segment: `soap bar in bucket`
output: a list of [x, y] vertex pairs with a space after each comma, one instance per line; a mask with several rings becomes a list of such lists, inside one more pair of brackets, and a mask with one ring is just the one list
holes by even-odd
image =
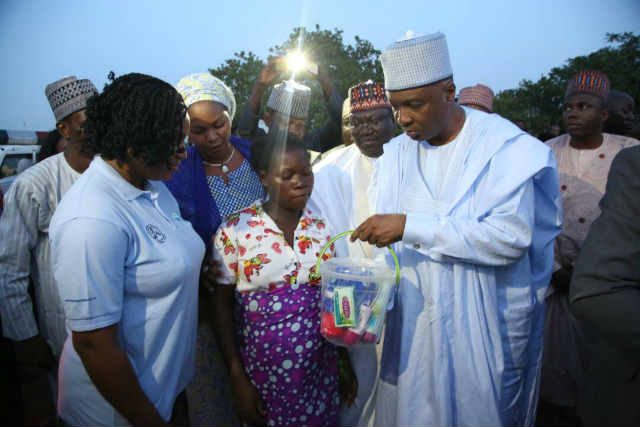
[[387, 265], [370, 259], [339, 258], [332, 258], [321, 264], [323, 254], [334, 241], [351, 233], [351, 231], [346, 231], [335, 236], [320, 252], [316, 265], [316, 271], [320, 271], [322, 278], [322, 294], [321, 309], [322, 313], [321, 332], [326, 339], [335, 344], [346, 347], [366, 345], [375, 345], [379, 340], [386, 314], [387, 307], [393, 294], [393, 288], [399, 282], [400, 272], [397, 256], [391, 247], [388, 247], [394, 260], [395, 270], [390, 269]]

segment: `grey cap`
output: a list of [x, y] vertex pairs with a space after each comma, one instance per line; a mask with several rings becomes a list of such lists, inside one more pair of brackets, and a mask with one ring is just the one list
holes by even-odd
[[86, 108], [87, 100], [98, 92], [92, 82], [87, 79], [78, 79], [74, 76], [69, 76], [56, 81], [46, 86], [45, 92], [57, 122], [59, 122], [71, 114], [75, 112]]
[[431, 84], [453, 76], [446, 38], [444, 34], [438, 32], [429, 35], [404, 39], [393, 43], [382, 52], [380, 59], [384, 73], [386, 91], [397, 91], [415, 88]]
[[292, 80], [288, 80], [274, 86], [268, 99], [267, 103], [267, 107], [287, 116], [306, 119], [308, 115], [311, 97], [311, 89], [308, 87]]

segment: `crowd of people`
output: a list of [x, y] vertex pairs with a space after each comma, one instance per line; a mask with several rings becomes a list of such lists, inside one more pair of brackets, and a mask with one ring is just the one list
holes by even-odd
[[[5, 196], [0, 223], [0, 319], [8, 357], [4, 365], [15, 406], [5, 408], [26, 425], [230, 425], [273, 426], [634, 425], [640, 424], [640, 142], [630, 136], [636, 127], [633, 100], [598, 70], [583, 70], [567, 82], [562, 115], [566, 133], [543, 142], [526, 132], [525, 126], [493, 113], [493, 91], [482, 83], [457, 91], [445, 35], [439, 33], [394, 41], [380, 55], [385, 82], [355, 82], [343, 99], [322, 67], [311, 73], [322, 86], [328, 121], [315, 132], [307, 131], [311, 89], [291, 79], [281, 81], [280, 59], [271, 60], [262, 70], [241, 113], [233, 91], [209, 72], [186, 75], [174, 85], [138, 72], [114, 76], [100, 93], [89, 80], [65, 76], [44, 89], [57, 123], [39, 162], [21, 173]], [[400, 264], [400, 279], [379, 345], [346, 348], [332, 344], [321, 333], [320, 275], [315, 260], [339, 257], [388, 263], [386, 247], [394, 247]], [[349, 229], [351, 238], [330, 244], [333, 236]]]

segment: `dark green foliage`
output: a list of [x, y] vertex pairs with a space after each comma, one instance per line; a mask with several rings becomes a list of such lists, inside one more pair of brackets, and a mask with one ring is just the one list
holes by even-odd
[[[270, 54], [274, 56], [283, 55], [296, 48], [301, 37], [303, 49], [307, 56], [327, 72], [340, 94], [345, 96], [349, 87], [359, 82], [369, 79], [376, 81], [383, 81], [383, 74], [378, 58], [380, 51], [374, 48], [371, 42], [356, 36], [354, 44], [346, 44], [342, 36], [343, 31], [338, 29], [330, 30], [322, 30], [316, 25], [314, 31], [309, 31], [302, 27], [295, 28], [285, 42], [270, 49]], [[251, 91], [252, 86], [265, 62], [252, 53], [243, 52], [236, 53], [233, 59], [226, 60], [223, 64], [209, 71], [227, 83], [234, 92], [238, 103], [238, 111], [242, 111]], [[309, 76], [301, 76], [297, 80], [311, 87], [314, 94], [310, 108], [310, 126], [312, 130], [322, 126], [325, 122], [327, 114], [321, 89], [317, 81]], [[289, 77], [283, 74], [283, 78]]]

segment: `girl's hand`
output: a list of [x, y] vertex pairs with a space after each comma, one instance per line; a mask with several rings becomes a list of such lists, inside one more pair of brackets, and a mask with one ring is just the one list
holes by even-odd
[[266, 410], [264, 405], [257, 390], [244, 371], [235, 373], [233, 371], [230, 375], [233, 403], [239, 417], [242, 422], [252, 426], [266, 426]]

